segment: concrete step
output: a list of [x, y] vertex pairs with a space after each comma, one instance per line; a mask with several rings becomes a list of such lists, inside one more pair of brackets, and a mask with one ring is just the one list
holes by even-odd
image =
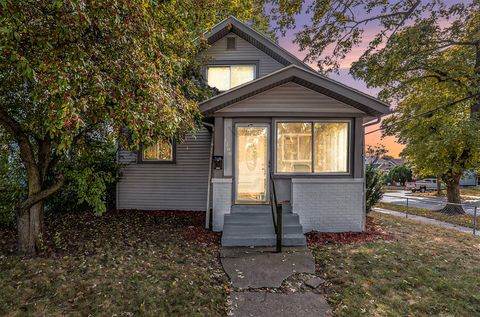
[[[245, 213], [227, 214], [224, 217], [224, 223], [227, 224], [248, 224], [246, 225], [263, 224], [273, 226], [272, 214]], [[282, 220], [283, 225], [299, 225], [299, 218], [297, 214], [283, 214], [283, 222]]]
[[[227, 236], [225, 234], [222, 238], [222, 245], [225, 246], [272, 246], [276, 245], [276, 239], [274, 235], [254, 235], [250, 236], [242, 235], [231, 235]], [[283, 234], [282, 245], [287, 246], [302, 246], [306, 245], [306, 237], [302, 234]]]
[[[233, 205], [231, 208], [231, 213], [224, 216], [224, 224], [222, 238], [222, 245], [227, 246], [272, 246], [276, 244], [276, 240], [275, 231], [273, 223], [271, 205]], [[282, 233], [283, 237], [282, 242], [284, 246], [302, 246], [306, 245], [306, 239], [303, 233], [303, 229], [299, 222], [299, 216], [291, 212], [291, 207], [289, 203], [285, 203], [283, 207]]]
[[251, 213], [251, 212], [262, 213], [271, 213], [271, 205], [267, 205], [247, 204], [237, 204], [231, 206], [231, 213], [242, 213], [246, 212]]
[[[231, 209], [231, 213], [253, 213], [251, 212], [260, 213], [272, 213], [271, 208], [272, 208], [270, 204], [266, 205], [244, 204], [238, 204], [236, 205], [232, 205]], [[291, 204], [289, 203], [282, 203], [283, 210], [283, 213], [292, 213]]]
[[[259, 234], [274, 234], [275, 232], [273, 225], [263, 225], [259, 224], [255, 225], [245, 224], [224, 224], [223, 232], [227, 234], [238, 235], [246, 234], [244, 235]], [[283, 234], [303, 234], [303, 229], [301, 225], [297, 224], [291, 225], [283, 225], [282, 230]]]

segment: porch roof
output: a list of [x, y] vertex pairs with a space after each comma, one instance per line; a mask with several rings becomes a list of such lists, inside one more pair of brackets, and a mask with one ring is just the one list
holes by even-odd
[[361, 92], [313, 71], [295, 65], [291, 65], [282, 69], [262, 77], [229, 90], [200, 103], [200, 109], [203, 115], [207, 117], [224, 108], [235, 103], [289, 82], [293, 82], [320, 93], [340, 101], [364, 112], [369, 115], [378, 117], [389, 113], [389, 105], [367, 94]]

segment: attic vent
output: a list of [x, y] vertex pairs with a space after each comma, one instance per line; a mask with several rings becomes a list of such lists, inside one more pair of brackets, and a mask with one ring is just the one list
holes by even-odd
[[227, 49], [236, 49], [236, 38], [234, 37], [228, 37], [227, 40]]

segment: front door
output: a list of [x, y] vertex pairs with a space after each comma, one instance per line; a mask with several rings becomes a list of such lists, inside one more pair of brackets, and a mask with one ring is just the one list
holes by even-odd
[[268, 202], [268, 159], [269, 129], [269, 125], [265, 124], [237, 124], [235, 127], [236, 144], [235, 167], [235, 203], [258, 203], [260, 204]]

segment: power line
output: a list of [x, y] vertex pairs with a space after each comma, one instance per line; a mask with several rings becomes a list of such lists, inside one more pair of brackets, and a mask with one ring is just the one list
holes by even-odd
[[427, 116], [441, 109], [450, 107], [451, 106], [455, 105], [462, 102], [475, 97], [480, 96], [480, 93], [477, 93], [449, 103], [438, 107], [428, 111], [413, 116], [407, 119], [401, 120], [395, 123], [385, 127], [381, 127], [377, 129], [370, 131], [364, 134], [366, 135], [379, 131], [389, 128], [402, 123], [405, 122], [411, 121], [413, 119], [424, 116]]

